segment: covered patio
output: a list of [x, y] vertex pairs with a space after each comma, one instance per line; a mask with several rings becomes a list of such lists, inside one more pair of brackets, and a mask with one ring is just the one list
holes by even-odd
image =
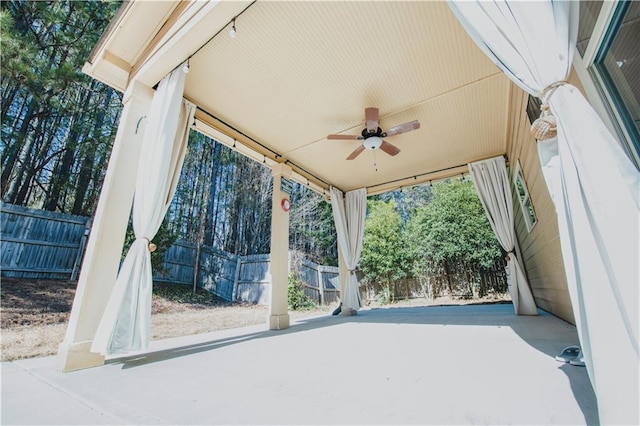
[[419, 424], [598, 424], [597, 404], [585, 368], [557, 362], [554, 357], [565, 345], [578, 343], [575, 327], [541, 310], [539, 316], [514, 316], [512, 304], [457, 306], [415, 307], [363, 310], [357, 316], [321, 317], [294, 323], [290, 329], [276, 332], [260, 326], [152, 342], [148, 351], [110, 360], [102, 367], [61, 374], [53, 357], [2, 364], [2, 424]]
[[[532, 398], [516, 399], [535, 390], [547, 404], [549, 387], [561, 386], [535, 367], [537, 361], [560, 373], [551, 356], [576, 339], [557, 338], [543, 326], [556, 318], [536, 315], [540, 307], [576, 324], [586, 366], [597, 396], [601, 422], [636, 424], [638, 391], [638, 171], [583, 94], [572, 65], [578, 28], [578, 2], [207, 2], [203, 1], [157, 2], [132, 1], [125, 3], [84, 67], [86, 73], [123, 92], [123, 112], [88, 244], [66, 337], [59, 350], [59, 366], [64, 372], [103, 365], [112, 354], [123, 357], [100, 370], [135, 364], [127, 355], [148, 346], [151, 287], [149, 251], [174, 191], [192, 127], [270, 168], [273, 176], [269, 316], [268, 329], [282, 331], [211, 352], [246, 349], [234, 359], [252, 360], [268, 353], [278, 375], [272, 376], [269, 364], [252, 385], [270, 398], [264, 412], [287, 412], [286, 398], [303, 398], [306, 409], [315, 408], [311, 384], [292, 385], [291, 393], [277, 381], [300, 374], [285, 350], [287, 343], [317, 333], [348, 331], [348, 335], [317, 340], [327, 353], [315, 360], [314, 378], [324, 382], [323, 398], [345, 390], [341, 400], [359, 404], [331, 404], [313, 413], [347, 409], [336, 422], [413, 422], [412, 418], [394, 419], [380, 397], [388, 376], [391, 396], [399, 389], [391, 380], [393, 368], [410, 368], [403, 381], [425, 368], [419, 386], [421, 396], [454, 396], [457, 388], [474, 388], [488, 409], [465, 393], [464, 404], [440, 402], [437, 422], [494, 423], [593, 423], [592, 414], [565, 419], [561, 406], [546, 418], [543, 404], [520, 410]], [[455, 318], [432, 323], [372, 310], [352, 318], [326, 318], [317, 324], [336, 322], [329, 327], [290, 328], [286, 297], [290, 186], [294, 180], [331, 199], [338, 236], [342, 310], [347, 317], [359, 310], [356, 270], [361, 247], [367, 196], [467, 173], [471, 175], [493, 229], [507, 255], [513, 307], [479, 338], [471, 332], [494, 317], [469, 314], [460, 329], [467, 340], [444, 340], [430, 351], [440, 334], [421, 340], [421, 330], [457, 330]], [[447, 386], [456, 371], [471, 372], [467, 358], [495, 359], [495, 377]], [[228, 377], [223, 369], [206, 378], [193, 376], [202, 385], [226, 377], [220, 392], [244, 378], [241, 370], [256, 368], [250, 362]], [[545, 114], [534, 137], [530, 132], [529, 95], [542, 99]], [[136, 239], [119, 271], [120, 255], [132, 206]], [[515, 186], [532, 186], [529, 207], [517, 214]], [[455, 347], [455, 354], [433, 360], [434, 368], [411, 357], [414, 352], [439, 356], [443, 347]], [[499, 342], [506, 327], [519, 337], [510, 348], [489, 344], [496, 337]], [[334, 362], [338, 373], [327, 383], [320, 360]], [[388, 375], [373, 382], [355, 370], [371, 373], [383, 365]], [[533, 211], [532, 200], [540, 224], [525, 226], [521, 215]], [[143, 366], [122, 371], [152, 371], [157, 363], [141, 361]], [[429, 422], [425, 412], [408, 410], [418, 423]], [[165, 365], [206, 353], [195, 350], [193, 356], [163, 359]], [[291, 352], [316, 345], [315, 339], [304, 340]], [[501, 384], [495, 394], [481, 392], [493, 381]], [[300, 422], [300, 418], [273, 418], [259, 422]], [[371, 394], [372, 405], [357, 397], [360, 389]], [[478, 338], [488, 353], [478, 353], [472, 343]], [[105, 373], [81, 372], [72, 377], [94, 377]], [[383, 357], [366, 365], [376, 348]], [[124, 378], [114, 389], [133, 389]], [[569, 394], [552, 398], [570, 405]], [[409, 329], [401, 345], [391, 343]], [[520, 382], [524, 370], [538, 372]], [[383, 334], [404, 321], [398, 333]], [[431, 373], [452, 375], [429, 381]], [[441, 362], [455, 362], [447, 369], [437, 368]], [[506, 418], [492, 417], [494, 412], [511, 413]], [[312, 423], [331, 422], [330, 418], [317, 417]], [[460, 417], [459, 406], [473, 406]], [[258, 349], [244, 346], [274, 342]], [[251, 415], [227, 400], [242, 415]]]

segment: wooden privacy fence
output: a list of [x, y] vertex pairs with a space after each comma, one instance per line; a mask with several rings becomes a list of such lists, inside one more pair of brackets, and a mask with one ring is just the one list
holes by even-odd
[[78, 274], [90, 227], [90, 218], [47, 211], [30, 209], [10, 204], [2, 203], [0, 210], [1, 247], [0, 264], [3, 277], [46, 279], [67, 279], [76, 280]]
[[[379, 283], [367, 283], [361, 289], [364, 300], [372, 301], [388, 292], [386, 296], [389, 300], [397, 300], [423, 297], [431, 299], [445, 295], [457, 298], [469, 299], [481, 297], [491, 293], [502, 294], [508, 291], [506, 271], [506, 263], [503, 258], [498, 258], [491, 267], [484, 268], [477, 265], [471, 266], [460, 264], [455, 265], [445, 264], [434, 266], [423, 276], [396, 280], [386, 289], [384, 285]], [[358, 271], [360, 282], [364, 281], [364, 276]]]
[[[238, 256], [206, 246], [200, 246], [184, 241], [178, 241], [164, 253], [164, 271], [154, 276], [155, 281], [193, 286], [196, 258], [198, 265], [198, 273], [195, 286], [203, 288], [228, 301], [244, 301], [262, 304], [268, 303], [271, 283], [269, 271], [269, 255], [265, 254], [244, 256]], [[289, 270], [295, 270], [304, 287], [305, 294], [317, 303], [330, 304], [337, 302], [339, 295], [338, 268], [319, 265], [294, 256], [295, 260], [289, 262]]]
[[295, 255], [290, 255], [289, 269], [295, 272], [297, 276], [301, 281], [303, 285], [305, 295], [318, 304], [332, 304], [337, 302], [339, 297], [339, 269], [336, 267], [319, 265]]
[[[77, 280], [90, 228], [90, 218], [40, 210], [35, 210], [9, 204], [1, 204], [1, 228], [0, 257], [1, 276], [6, 277], [65, 280]], [[210, 247], [179, 241], [166, 250], [164, 256], [163, 271], [154, 271], [154, 281], [193, 286], [197, 262], [196, 286], [201, 287], [228, 301], [237, 300], [264, 304], [268, 303], [270, 287], [269, 255], [238, 256]], [[304, 284], [306, 294], [321, 303], [335, 303], [340, 292], [336, 289], [337, 268], [317, 265], [311, 262], [295, 263]]]
[[[3, 277], [47, 279], [77, 279], [90, 227], [90, 218], [39, 210], [35, 210], [8, 204], [1, 204], [1, 272]], [[154, 281], [193, 286], [201, 287], [228, 301], [238, 300], [264, 304], [268, 302], [270, 288], [269, 255], [238, 256], [209, 247], [178, 241], [164, 253], [164, 271], [155, 271]], [[432, 298], [444, 294], [460, 297], [475, 297], [494, 292], [499, 293], [507, 291], [507, 285], [504, 260], [500, 259], [490, 268], [466, 268], [444, 264], [432, 269], [428, 275], [420, 279], [406, 279], [395, 282], [390, 289], [392, 299], [423, 297]], [[303, 284], [305, 294], [319, 304], [332, 304], [338, 302], [339, 292], [338, 267], [318, 265], [294, 254], [290, 257], [289, 270], [294, 271]], [[364, 299], [373, 299], [382, 290], [374, 284], [362, 288]]]
[[498, 258], [490, 268], [483, 268], [477, 265], [469, 267], [461, 264], [455, 265], [444, 263], [433, 270], [427, 277], [425, 284], [430, 297], [436, 297], [443, 294], [448, 294], [455, 297], [468, 298], [482, 297], [490, 293], [506, 293], [508, 290], [506, 271], [506, 261], [502, 258]]
[[193, 286], [196, 260], [198, 264], [196, 286], [203, 288], [228, 301], [237, 300], [258, 303], [267, 303], [269, 294], [270, 281], [269, 270], [269, 255], [260, 255], [240, 256], [232, 254], [206, 246], [199, 247], [195, 244], [184, 241], [178, 241], [165, 252], [163, 266], [165, 270], [158, 273], [154, 276], [154, 281]]

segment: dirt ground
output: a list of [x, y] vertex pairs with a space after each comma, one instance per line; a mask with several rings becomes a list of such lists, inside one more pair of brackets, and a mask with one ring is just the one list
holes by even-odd
[[[63, 340], [75, 293], [77, 282], [2, 278], [0, 285], [0, 331], [1, 361], [5, 361], [56, 354], [59, 343]], [[187, 289], [163, 284], [154, 284], [151, 330], [153, 340], [203, 333], [224, 329], [253, 325], [264, 323], [267, 315], [267, 307], [248, 303], [230, 303], [214, 297], [202, 289], [193, 297]], [[330, 312], [334, 307], [326, 306], [314, 310], [289, 313], [293, 319]]]
[[[37, 280], [2, 278], [0, 285], [0, 335], [1, 361], [7, 361], [55, 354], [64, 337], [77, 283], [66, 281]], [[194, 295], [184, 288], [162, 284], [154, 284], [154, 293], [152, 303], [151, 340], [211, 332], [218, 330], [264, 323], [267, 315], [267, 307], [248, 303], [230, 303], [217, 298], [203, 290]], [[453, 300], [443, 296], [434, 300], [416, 299], [396, 302], [385, 307], [406, 306], [421, 306], [478, 303], [491, 303], [508, 301], [508, 296], [499, 295], [476, 300]], [[322, 306], [313, 310], [289, 312], [292, 320], [323, 314], [329, 314], [336, 306]]]
[[23, 326], [35, 326], [62, 323], [67, 321], [75, 292], [76, 283], [65, 281], [43, 281], [35, 280], [31, 281], [8, 278], [2, 278], [0, 285], [0, 324], [1, 330]]

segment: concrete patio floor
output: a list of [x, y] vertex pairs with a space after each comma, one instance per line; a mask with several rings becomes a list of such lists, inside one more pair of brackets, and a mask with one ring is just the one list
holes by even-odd
[[142, 354], [109, 360], [105, 366], [63, 374], [57, 371], [55, 357], [2, 363], [2, 424], [433, 424], [598, 424], [596, 401], [585, 369], [556, 362], [553, 357], [564, 347], [578, 342], [575, 327], [543, 311], [538, 317], [516, 317], [510, 304], [482, 305], [396, 308], [364, 310], [354, 317], [327, 316], [296, 322], [290, 329], [277, 332], [258, 326], [152, 342], [150, 350]]

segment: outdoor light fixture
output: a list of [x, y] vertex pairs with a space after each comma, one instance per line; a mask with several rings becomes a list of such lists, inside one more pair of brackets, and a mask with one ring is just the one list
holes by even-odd
[[[221, 28], [214, 34], [204, 43], [197, 49], [187, 57], [186, 62], [182, 67], [182, 71], [186, 74], [189, 73], [189, 69], [190, 67], [189, 63], [189, 59], [194, 56], [202, 49], [212, 40], [227, 28], [228, 23]], [[237, 18], [243, 13], [252, 5], [257, 1], [254, 0], [239, 14], [234, 17], [231, 21], [231, 27], [229, 30], [229, 38], [235, 39], [237, 35], [237, 31], [235, 23]]]
[[370, 150], [375, 150], [379, 148], [382, 144], [383, 141], [381, 137], [376, 136], [372, 136], [367, 138], [366, 138], [363, 143], [364, 147]]
[[232, 21], [232, 26], [230, 30], [229, 31], [229, 36], [234, 39], [236, 38], [237, 32], [235, 24], [235, 17]]

